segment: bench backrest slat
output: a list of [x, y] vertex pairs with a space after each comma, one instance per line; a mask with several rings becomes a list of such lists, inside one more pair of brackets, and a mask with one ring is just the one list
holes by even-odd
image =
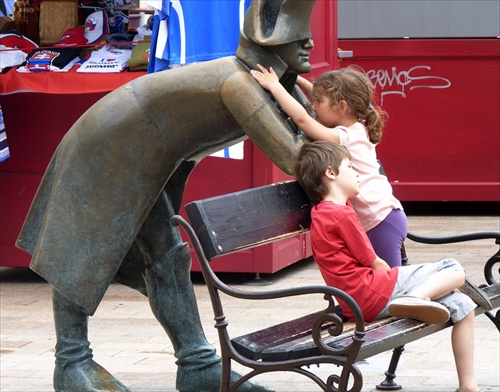
[[288, 181], [264, 186], [193, 202], [185, 206], [191, 225], [196, 233], [208, 259], [244, 249], [262, 245], [284, 238], [307, 232], [310, 225], [310, 201], [300, 185], [295, 181]]

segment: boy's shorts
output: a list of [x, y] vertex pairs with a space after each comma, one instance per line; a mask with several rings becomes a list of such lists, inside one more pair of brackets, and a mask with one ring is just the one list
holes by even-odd
[[[399, 296], [406, 295], [411, 292], [425, 280], [436, 273], [443, 270], [449, 269], [457, 271], [463, 271], [464, 269], [457, 260], [450, 258], [433, 263], [429, 263], [412, 265], [399, 267], [398, 278], [393, 292], [388, 302], [376, 319], [391, 317], [387, 309], [390, 302]], [[444, 306], [449, 310], [451, 320], [455, 323], [462, 319], [475, 309], [476, 305], [470, 297], [460, 292], [455, 291], [436, 300], [434, 300]]]

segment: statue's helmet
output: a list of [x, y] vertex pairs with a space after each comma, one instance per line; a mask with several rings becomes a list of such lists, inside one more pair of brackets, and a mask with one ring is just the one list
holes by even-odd
[[311, 39], [310, 22], [310, 15], [316, 0], [253, 0], [247, 11], [244, 21], [243, 32], [247, 38], [261, 46], [274, 46], [307, 39]]

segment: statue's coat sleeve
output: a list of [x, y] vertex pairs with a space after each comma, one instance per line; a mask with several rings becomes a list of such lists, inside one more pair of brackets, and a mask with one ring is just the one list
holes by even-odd
[[225, 104], [243, 130], [256, 146], [282, 170], [289, 175], [293, 175], [293, 167], [296, 155], [302, 144], [308, 140], [302, 132], [295, 133], [286, 120], [286, 116], [280, 112], [265, 90], [259, 86], [249, 73], [236, 73], [226, 80], [222, 88], [222, 96]]

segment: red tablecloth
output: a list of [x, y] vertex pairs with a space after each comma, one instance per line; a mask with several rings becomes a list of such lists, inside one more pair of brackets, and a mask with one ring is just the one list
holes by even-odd
[[23, 92], [34, 92], [48, 94], [82, 94], [108, 92], [113, 90], [122, 85], [148, 73], [144, 71], [112, 73], [103, 74], [95, 73], [77, 73], [75, 67], [67, 72], [47, 72], [25, 73], [19, 73], [14, 68], [3, 74], [0, 74], [0, 94], [9, 94]]

